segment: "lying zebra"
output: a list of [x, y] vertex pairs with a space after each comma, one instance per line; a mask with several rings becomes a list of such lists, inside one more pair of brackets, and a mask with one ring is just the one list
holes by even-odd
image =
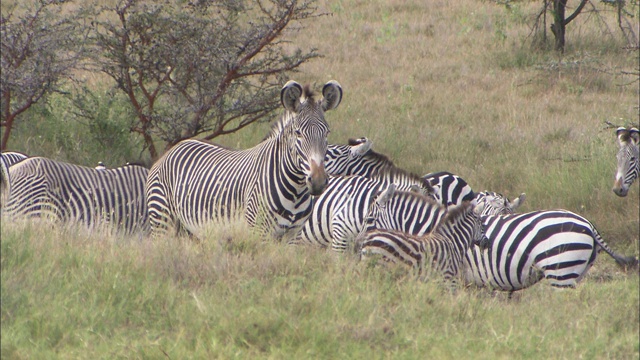
[[[487, 286], [511, 292], [528, 287], [546, 278], [553, 287], [575, 287], [584, 276], [593, 264], [600, 249], [604, 250], [623, 268], [638, 266], [638, 260], [634, 257], [624, 257], [614, 252], [603, 239], [593, 224], [583, 217], [567, 210], [546, 210], [515, 214], [515, 206], [503, 195], [495, 193], [487, 193], [484, 202], [494, 204], [506, 204], [502, 208], [498, 206], [493, 207], [493, 213], [482, 217], [486, 236], [489, 240], [489, 248], [482, 250], [475, 248], [469, 250], [466, 260], [465, 276], [468, 281], [480, 286]], [[518, 205], [523, 201], [513, 201]]]
[[[466, 202], [461, 205], [448, 208], [439, 205], [436, 211], [440, 214], [434, 217], [439, 219], [436, 223], [432, 231], [423, 235], [413, 235], [409, 233], [397, 230], [376, 228], [375, 223], [382, 214], [394, 192], [394, 186], [390, 185], [380, 196], [380, 199], [372, 204], [367, 219], [369, 226], [356, 238], [356, 250], [362, 260], [375, 256], [380, 256], [387, 262], [403, 264], [416, 270], [419, 277], [423, 279], [428, 278], [431, 269], [435, 270], [443, 275], [445, 281], [449, 281], [454, 289], [457, 285], [457, 279], [465, 254], [472, 245], [482, 246], [486, 244], [480, 217], [474, 210], [475, 205], [471, 202]], [[475, 211], [481, 212], [482, 208]]]
[[[471, 247], [465, 254], [463, 273], [466, 282], [480, 286], [488, 286], [501, 290], [513, 292], [530, 286], [545, 278], [555, 287], [574, 287], [592, 265], [599, 249], [603, 249], [612, 256], [620, 266], [627, 267], [637, 266], [638, 260], [633, 257], [624, 257], [613, 252], [600, 236], [594, 226], [583, 217], [565, 210], [539, 211], [522, 214], [512, 214], [518, 206], [522, 204], [522, 200], [511, 202], [500, 194], [485, 192], [479, 197], [477, 208], [483, 210], [489, 206], [496, 213], [511, 213], [511, 215], [487, 215], [481, 217], [488, 246], [483, 248]], [[408, 201], [408, 195], [397, 191], [372, 202], [376, 212], [375, 224], [369, 217], [364, 229], [376, 229], [401, 230], [417, 236], [425, 235], [429, 230], [429, 221], [422, 223], [418, 226], [410, 226], [414, 215], [424, 210], [425, 205], [417, 201]], [[434, 222], [440, 221], [437, 216], [431, 216]]]

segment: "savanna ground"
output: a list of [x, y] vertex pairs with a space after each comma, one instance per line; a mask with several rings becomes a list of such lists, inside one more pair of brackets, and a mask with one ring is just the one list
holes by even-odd
[[[438, 358], [594, 358], [637, 359], [640, 355], [639, 273], [622, 273], [604, 253], [576, 290], [557, 291], [542, 283], [519, 293], [512, 299], [483, 290], [465, 289], [450, 295], [438, 283], [418, 283], [404, 273], [369, 267], [350, 256], [340, 256], [321, 250], [293, 248], [253, 237], [240, 223], [213, 229], [200, 244], [187, 239], [128, 238], [78, 230], [3, 220], [1, 248], [1, 358]], [[640, 212], [638, 184], [634, 184], [626, 199], [612, 194], [616, 147], [614, 129], [604, 129], [604, 122], [638, 124], [638, 76], [622, 74], [637, 69], [638, 51], [625, 51], [611, 12], [602, 14], [609, 22], [607, 31], [593, 13], [585, 12], [569, 25], [565, 55], [531, 49], [524, 43], [541, 2], [516, 2], [511, 8], [484, 1], [351, 1], [320, 1], [321, 9], [333, 15], [320, 17], [292, 36], [294, 46], [317, 47], [324, 57], [307, 64], [292, 79], [319, 87], [331, 78], [339, 81], [345, 91], [341, 106], [326, 114], [331, 127], [330, 143], [345, 143], [348, 137], [366, 136], [400, 166], [419, 174], [446, 169], [462, 176], [477, 190], [490, 189], [513, 197], [524, 191], [528, 198], [521, 210], [565, 208], [591, 219], [612, 248], [621, 253], [638, 256]], [[115, 166], [136, 153], [135, 140], [124, 133], [113, 134], [108, 150], [83, 136], [93, 129], [72, 120], [64, 99], [54, 97], [49, 106], [33, 110], [30, 121], [19, 124], [10, 143], [11, 149], [92, 166], [100, 160]], [[261, 124], [215, 141], [243, 149], [260, 141], [270, 125]], [[121, 110], [116, 107], [102, 109], [114, 119]]]

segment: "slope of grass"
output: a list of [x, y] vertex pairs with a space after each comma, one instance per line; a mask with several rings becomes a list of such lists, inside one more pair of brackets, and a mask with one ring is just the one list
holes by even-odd
[[638, 274], [621, 274], [609, 258], [601, 258], [578, 289], [559, 291], [541, 283], [507, 300], [505, 294], [492, 294], [484, 290], [462, 289], [452, 295], [436, 282], [421, 283], [400, 271], [392, 272], [370, 267], [349, 256], [336, 256], [320, 250], [286, 246], [249, 236], [240, 224], [212, 230], [207, 242], [199, 244], [187, 240], [120, 238], [70, 228], [52, 232], [49, 224], [2, 223], [1, 296], [2, 358], [229, 358], [264, 357], [287, 358], [378, 358], [382, 357], [479, 358], [631, 358], [638, 355]]

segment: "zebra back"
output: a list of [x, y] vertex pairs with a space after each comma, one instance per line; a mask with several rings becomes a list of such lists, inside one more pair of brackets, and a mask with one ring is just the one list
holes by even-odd
[[8, 167], [9, 167], [23, 160], [28, 158], [29, 156], [23, 153], [19, 152], [12, 151], [10, 152], [2, 152], [0, 155], [1, 156], [3, 160], [2, 161], [6, 163]]
[[638, 128], [632, 127], [627, 128], [623, 127], [619, 127], [616, 132], [619, 148], [617, 155], [617, 166], [614, 184], [612, 191], [617, 195], [625, 198], [632, 183], [638, 178], [640, 171], [640, 152], [639, 148], [640, 138], [640, 132]]
[[99, 171], [91, 168], [60, 162], [40, 157], [31, 157], [11, 166], [8, 171], [11, 178], [11, 192], [5, 210], [8, 215], [15, 217], [44, 217], [63, 222], [80, 223], [92, 228], [104, 223], [109, 223], [126, 232], [145, 231], [148, 227], [146, 202], [144, 195], [144, 187], [148, 172], [146, 168], [138, 166], [126, 166], [108, 170]]
[[374, 229], [394, 229], [407, 233], [417, 235], [423, 235], [432, 232], [447, 212], [446, 208], [431, 198], [415, 192], [410, 192], [398, 190], [395, 184], [392, 183], [378, 193], [369, 206], [368, 213], [365, 220], [365, 224], [362, 231], [365, 232]]
[[250, 149], [236, 150], [197, 140], [186, 140], [177, 144], [152, 166], [147, 183], [147, 192], [152, 229], [155, 234], [182, 227], [196, 235], [208, 224], [240, 215], [244, 217], [251, 228], [263, 234], [268, 234], [278, 238], [295, 234], [310, 214], [314, 196], [321, 195], [329, 181], [324, 166], [329, 128], [324, 116], [325, 111], [338, 107], [342, 97], [342, 88], [333, 80], [323, 87], [323, 99], [317, 101], [309, 88], [290, 80], [281, 90], [281, 99], [285, 112], [279, 123], [261, 143]]
[[445, 171], [426, 174], [422, 178], [428, 182], [433, 189], [435, 197], [441, 204], [446, 206], [455, 205], [459, 205], [466, 201], [472, 201], [476, 196], [470, 185], [465, 180], [459, 176]]
[[479, 244], [484, 238], [480, 217], [473, 210], [474, 206], [470, 201], [449, 209], [446, 216], [439, 221], [433, 232], [423, 236], [414, 235], [393, 229], [370, 229], [358, 237], [359, 253], [362, 259], [375, 255], [381, 256], [384, 260], [394, 263], [401, 263], [417, 269], [421, 275], [427, 267], [434, 269], [443, 275], [445, 279], [455, 284], [465, 253], [472, 244]]

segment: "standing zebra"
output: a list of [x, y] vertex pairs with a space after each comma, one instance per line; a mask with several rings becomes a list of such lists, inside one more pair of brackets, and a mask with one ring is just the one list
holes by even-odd
[[10, 167], [11, 188], [9, 198], [4, 210], [10, 217], [42, 217], [69, 223], [81, 223], [93, 228], [107, 222], [128, 233], [147, 230], [148, 225], [146, 203], [144, 196], [144, 187], [148, 172], [144, 167], [133, 165], [100, 171], [90, 168], [56, 161], [40, 157], [30, 157]]
[[259, 232], [281, 238], [296, 233], [311, 212], [314, 196], [321, 195], [328, 182], [324, 166], [329, 128], [324, 118], [324, 112], [336, 108], [342, 99], [342, 89], [336, 81], [330, 81], [322, 88], [323, 100], [316, 100], [308, 86], [304, 88], [295, 81], [289, 81], [281, 91], [281, 102], [285, 110], [283, 117], [268, 136], [255, 147], [245, 150], [234, 150], [207, 142], [193, 139], [180, 142], [155, 163], [150, 171], [146, 188], [151, 226], [154, 234], [183, 228], [197, 236], [207, 224], [231, 217], [242, 211], [247, 224]]
[[402, 231], [385, 229], [370, 229], [359, 235], [356, 241], [361, 259], [365, 259], [373, 255], [377, 255], [390, 262], [404, 264], [416, 269], [421, 278], [428, 273], [427, 266], [443, 274], [445, 280], [451, 282], [452, 286], [456, 286], [458, 274], [465, 254], [472, 244], [480, 246], [485, 242], [480, 218], [474, 211], [474, 205], [470, 202], [466, 202], [460, 205], [448, 209], [441, 207], [441, 211], [447, 214], [438, 221], [432, 232], [422, 236], [415, 236]]
[[623, 127], [619, 127], [616, 132], [618, 140], [619, 150], [617, 154], [617, 167], [614, 185], [612, 191], [617, 195], [625, 198], [631, 185], [639, 175], [640, 171], [640, 152], [639, 148], [640, 138], [640, 131], [634, 127], [627, 128]]

